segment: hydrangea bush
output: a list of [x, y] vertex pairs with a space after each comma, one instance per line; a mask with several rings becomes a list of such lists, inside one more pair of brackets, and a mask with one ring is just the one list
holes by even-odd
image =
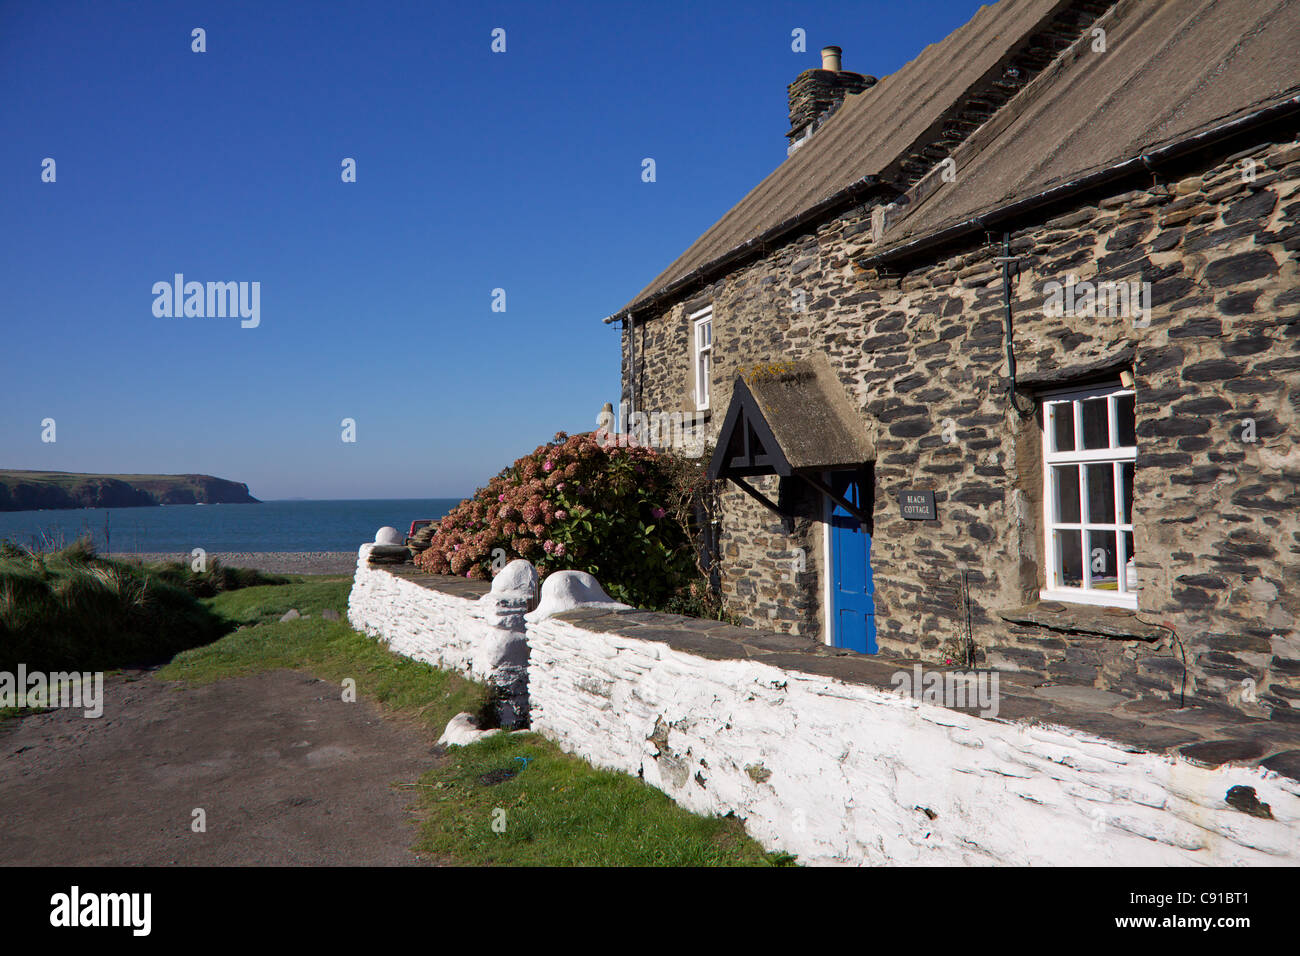
[[507, 561], [521, 556], [534, 564], [542, 576], [557, 570], [573, 569], [593, 573], [613, 599], [643, 607], [663, 607], [699, 577], [691, 538], [684, 524], [669, 510], [674, 494], [672, 460], [650, 448], [602, 446], [593, 432], [570, 437], [561, 431], [553, 440], [515, 462], [439, 520], [428, 538], [429, 546], [415, 557], [416, 565], [430, 572], [487, 580]]

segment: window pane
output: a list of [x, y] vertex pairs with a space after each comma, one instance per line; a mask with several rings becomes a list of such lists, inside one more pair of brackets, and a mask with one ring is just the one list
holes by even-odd
[[1053, 448], [1057, 451], [1075, 451], [1073, 408], [1073, 403], [1069, 402], [1050, 403], [1054, 416], [1053, 435]]
[[1120, 463], [1123, 502], [1121, 517], [1121, 524], [1132, 524], [1133, 485], [1135, 464], [1131, 463]]
[[1069, 587], [1082, 587], [1081, 533], [1077, 530], [1056, 532], [1057, 568], [1060, 586]]
[[1123, 447], [1132, 447], [1136, 446], [1135, 423], [1135, 395], [1122, 395], [1116, 399], [1117, 433], [1117, 445]]
[[1057, 521], [1061, 523], [1080, 523], [1079, 474], [1079, 466], [1074, 465], [1052, 467], [1057, 509]]
[[1129, 532], [1123, 532], [1122, 537], [1125, 549], [1126, 559], [1125, 587], [1127, 591], [1133, 592], [1137, 591], [1137, 572], [1135, 563], [1133, 534]]
[[1106, 532], [1094, 531], [1088, 532], [1089, 546], [1089, 561], [1091, 577], [1091, 586], [1096, 589], [1118, 591], [1117, 562], [1117, 542], [1115, 532]]
[[1114, 466], [1110, 463], [1086, 465], [1088, 513], [1087, 522], [1097, 524], [1115, 524]]
[[1083, 449], [1088, 450], [1110, 448], [1108, 402], [1107, 398], [1103, 397], [1081, 401]]

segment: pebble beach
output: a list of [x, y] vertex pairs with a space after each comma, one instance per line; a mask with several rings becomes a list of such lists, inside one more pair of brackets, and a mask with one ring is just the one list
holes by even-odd
[[[356, 552], [318, 552], [211, 552], [208, 556], [216, 559], [226, 566], [255, 569], [269, 573], [287, 574], [350, 575], [354, 572], [357, 560]], [[111, 553], [113, 559], [136, 561], [147, 563], [173, 561], [191, 562], [193, 556], [188, 552], [163, 553], [155, 552]]]

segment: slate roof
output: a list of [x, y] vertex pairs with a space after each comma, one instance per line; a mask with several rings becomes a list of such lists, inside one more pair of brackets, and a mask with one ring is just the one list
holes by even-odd
[[980, 8], [969, 22], [938, 43], [929, 45], [913, 60], [862, 93], [848, 96], [840, 108], [814, 135], [698, 239], [629, 303], [629, 307], [683, 276], [864, 177], [881, 173], [916, 140], [924, 138], [961, 94], [991, 72], [999, 72], [1009, 44], [1032, 34], [1064, 4], [1059, 0], [1004, 0]]
[[1093, 53], [1088, 35], [1018, 94], [989, 125], [955, 152], [956, 180], [938, 188], [885, 231], [882, 249], [937, 231], [1004, 204], [1037, 193], [1184, 138], [1291, 96], [1300, 90], [1300, 0], [1125, 0], [1096, 24], [1106, 30], [1107, 52]]
[[[1300, 48], [1300, 0], [1124, 0], [1111, 4], [1042, 0], [1003, 0], [980, 8], [969, 22], [863, 93], [851, 95], [822, 128], [705, 233], [615, 315], [644, 306], [653, 295], [873, 176], [907, 191], [921, 174], [907, 175], [907, 166], [965, 115], [960, 109], [1000, 84], [996, 79], [1030, 52], [1039, 57], [1046, 35], [1050, 65], [1002, 103], [995, 94], [992, 117], [955, 148], [959, 179], [917, 203], [887, 230], [882, 246], [905, 241], [1154, 146], [1173, 141], [1296, 92], [1300, 78], [1295, 51]], [[1055, 41], [1051, 26], [1074, 12], [1107, 8], [1097, 23], [1107, 29], [1107, 52], [1093, 54], [1090, 29], [1070, 46]]]

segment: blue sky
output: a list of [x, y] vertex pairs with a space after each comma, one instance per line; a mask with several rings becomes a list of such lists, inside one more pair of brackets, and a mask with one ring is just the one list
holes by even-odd
[[[844, 68], [884, 77], [967, 20], [980, 5], [972, 0], [801, 4], [317, 2], [0, 2], [0, 395], [0, 467], [98, 472], [207, 473], [246, 482], [258, 498], [460, 497], [559, 430], [589, 430], [601, 405], [618, 395], [618, 332], [601, 324], [785, 157], [786, 85], [830, 43], [844, 47]], [[244, 329], [237, 318], [156, 318], [151, 288], [179, 272], [190, 281], [260, 281], [260, 326]], [[357, 182], [340, 181], [344, 157], [357, 160]], [[793, 29], [806, 30], [808, 53], [790, 50]], [[492, 29], [506, 30], [506, 53], [490, 51]], [[644, 157], [655, 158], [657, 182], [640, 181]], [[206, 53], [191, 52], [194, 27], [206, 30]], [[356, 420], [356, 443], [341, 441], [343, 418]], [[40, 181], [45, 157], [56, 160], [56, 182]], [[506, 290], [506, 312], [491, 311], [494, 288]], [[40, 440], [45, 418], [56, 420], [56, 442]]]

